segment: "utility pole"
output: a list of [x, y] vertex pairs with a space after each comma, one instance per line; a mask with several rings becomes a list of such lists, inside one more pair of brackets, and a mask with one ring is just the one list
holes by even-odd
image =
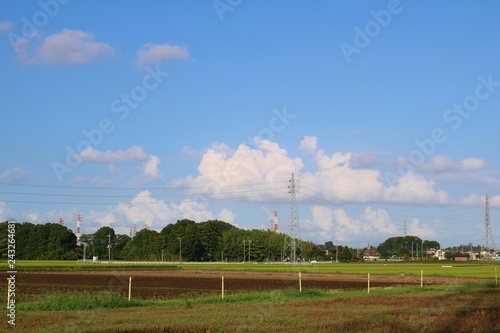
[[488, 260], [492, 259], [492, 255], [495, 255], [491, 252], [493, 251], [494, 253], [495, 247], [493, 237], [492, 229], [491, 228], [489, 212], [489, 203], [488, 194], [486, 194], [485, 197], [485, 207], [484, 228], [484, 232], [483, 251], [481, 251], [486, 258], [482, 258]]
[[111, 247], [110, 236], [112, 235], [108, 234], [108, 260], [110, 263], [111, 259]]
[[244, 264], [246, 259], [246, 255], [245, 242], [247, 241], [243, 240], [244, 251], [243, 252], [243, 262]]
[[182, 237], [178, 237], [179, 241], [179, 262], [182, 262]]
[[293, 173], [290, 181], [290, 185], [288, 186], [291, 197], [290, 206], [290, 235], [285, 239], [284, 250], [285, 253], [289, 253], [289, 258], [291, 262], [296, 263], [298, 258], [297, 257], [297, 252], [298, 250], [303, 257], [302, 245], [299, 221], [297, 212], [296, 197], [296, 181]]
[[248, 256], [248, 260], [250, 264], [251, 260], [251, 251], [250, 253], [251, 249], [250, 251], [251, 247], [251, 242], [253, 241], [249, 240], [248, 241], [248, 249], [249, 247]]

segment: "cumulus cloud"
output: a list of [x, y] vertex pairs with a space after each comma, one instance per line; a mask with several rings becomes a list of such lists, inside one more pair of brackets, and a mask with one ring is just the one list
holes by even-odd
[[378, 155], [374, 153], [353, 153], [351, 156], [349, 163], [349, 166], [354, 169], [365, 169], [374, 168], [378, 163]]
[[469, 158], [463, 160], [459, 162], [459, 169], [461, 170], [468, 171], [479, 170], [483, 169], [486, 165], [486, 163], [484, 160], [476, 158]]
[[12, 210], [7, 206], [5, 202], [1, 201], [0, 202], [0, 222], [1, 222], [12, 219], [13, 218], [12, 214]]
[[[485, 194], [471, 194], [459, 200], [459, 204], [465, 205], [476, 206], [480, 206], [485, 205]], [[490, 207], [500, 208], [500, 195], [494, 195], [488, 197]]]
[[231, 148], [226, 144], [222, 142], [215, 142], [208, 148], [204, 148], [200, 150], [194, 150], [187, 146], [184, 146], [182, 149], [183, 154], [188, 157], [191, 158], [197, 159], [201, 159], [203, 156], [209, 149], [218, 153], [223, 153], [229, 156], [233, 154], [235, 150]]
[[315, 155], [318, 148], [317, 147], [318, 138], [315, 136], [305, 136], [301, 141], [299, 145], [299, 150], [305, 155], [309, 156], [313, 156]]
[[329, 240], [332, 239], [338, 242], [344, 241], [357, 241], [362, 242], [366, 241], [367, 235], [373, 239], [386, 237], [397, 232], [397, 227], [392, 221], [387, 211], [383, 209], [375, 209], [371, 207], [366, 207], [362, 214], [356, 217], [352, 217], [343, 209], [332, 209], [328, 207], [320, 205], [316, 205], [311, 208], [312, 219], [305, 221], [304, 232], [312, 238]]
[[236, 214], [233, 212], [227, 209], [222, 209], [217, 215], [217, 219], [231, 224], [236, 225], [235, 223], [236, 219]]
[[431, 203], [435, 204], [439, 203], [442, 204], [450, 202], [449, 195], [444, 191], [434, 189], [435, 185], [434, 181], [427, 181], [423, 176], [413, 172], [409, 172], [399, 178], [397, 182], [394, 186], [390, 186], [384, 189], [384, 198], [386, 202], [415, 203]]
[[14, 24], [10, 21], [6, 20], [4, 21], [0, 21], [0, 34], [3, 33], [5, 33], [13, 30], [14, 26]]
[[351, 168], [352, 153], [348, 153], [344, 154], [340, 153], [335, 153], [329, 156], [321, 149], [317, 149], [314, 156], [317, 171], [302, 174], [301, 178], [303, 187], [315, 192], [323, 199], [330, 200], [334, 199], [337, 200], [361, 202], [375, 200], [380, 197], [383, 187], [383, 185], [379, 179], [381, 174], [378, 170], [360, 169]]
[[143, 147], [139, 146], [132, 146], [125, 150], [113, 151], [108, 150], [104, 152], [97, 150], [92, 147], [88, 147], [83, 150], [76, 158], [83, 162], [107, 162], [111, 163], [120, 162], [134, 162], [147, 160], [149, 158], [149, 154], [145, 151]]
[[161, 162], [159, 157], [154, 155], [150, 155], [147, 161], [144, 162], [140, 168], [142, 175], [149, 179], [153, 180], [157, 180], [162, 178], [162, 174], [159, 170], [159, 166]]
[[115, 58], [115, 51], [111, 46], [105, 43], [96, 41], [92, 33], [78, 30], [63, 29], [61, 32], [46, 36], [42, 36], [42, 31], [37, 31], [36, 36], [29, 40], [25, 38], [18, 49], [20, 58], [22, 62], [28, 65], [46, 64], [51, 65], [65, 65], [86, 64], [99, 59], [106, 58]]
[[197, 222], [201, 222], [217, 218], [229, 223], [234, 223], [236, 215], [228, 209], [224, 209], [217, 213], [211, 212], [204, 202], [195, 200], [187, 199], [180, 202], [167, 202], [154, 198], [149, 191], [142, 191], [133, 198], [130, 203], [122, 203], [110, 208], [108, 213], [112, 214], [114, 219], [131, 226], [135, 224], [138, 226], [148, 226], [157, 229], [161, 229], [169, 223], [174, 223], [180, 219], [189, 219]]
[[[73, 157], [74, 160], [78, 160], [82, 163], [111, 163], [108, 170], [113, 174], [118, 175], [122, 174], [116, 163], [136, 162], [142, 162], [138, 169], [139, 169], [140, 175], [139, 176], [147, 180], [158, 180], [162, 178], [162, 175], [159, 169], [161, 162], [160, 158], [155, 155], [147, 153], [142, 146], [132, 146], [125, 150], [111, 151], [101, 151], [89, 146], [83, 150], [77, 155]], [[108, 181], [96, 178], [95, 183], [101, 187]]]
[[437, 235], [436, 231], [426, 224], [421, 224], [419, 220], [417, 219], [412, 219], [412, 220], [408, 225], [408, 234], [416, 236], [422, 239], [430, 239], [436, 236]]
[[167, 60], [176, 59], [183, 60], [188, 58], [189, 54], [187, 48], [179, 46], [167, 44], [155, 44], [149, 43], [142, 46], [137, 52], [138, 62], [139, 66], [143, 66], [149, 64], [162, 62]]
[[486, 162], [484, 160], [476, 158], [469, 158], [459, 161], [455, 161], [448, 156], [442, 155], [436, 155], [431, 158], [430, 162], [425, 164], [421, 167], [422, 171], [437, 173], [441, 173], [457, 171], [473, 171], [482, 170], [486, 166]]
[[384, 185], [380, 170], [371, 168], [377, 161], [377, 156], [369, 154], [335, 153], [327, 155], [324, 150], [318, 148], [317, 137], [307, 136], [299, 143], [299, 148], [302, 153], [311, 156], [315, 164], [315, 171], [303, 172], [304, 165], [302, 159], [289, 156], [287, 151], [274, 142], [256, 137], [254, 141], [256, 146], [250, 147], [242, 143], [235, 151], [224, 144], [213, 145], [202, 154], [198, 168], [199, 175], [175, 180], [172, 186], [200, 188], [203, 194], [218, 199], [243, 198], [254, 201], [264, 201], [272, 199], [283, 198], [286, 189], [278, 189], [274, 192], [256, 191], [239, 191], [237, 187], [232, 191], [228, 191], [227, 187], [259, 183], [269, 183], [289, 180], [293, 171], [300, 182], [300, 200], [326, 200], [330, 202], [382, 202], [405, 203], [446, 203], [450, 200], [448, 194], [444, 191], [436, 189], [436, 183], [414, 172], [410, 172], [396, 179], [394, 186]]
[[[256, 149], [242, 144], [234, 151], [222, 144], [214, 145], [203, 154], [198, 169], [199, 175], [195, 177], [188, 177], [174, 181], [174, 186], [192, 187], [206, 195], [214, 196], [218, 198], [229, 198], [237, 196], [253, 200], [269, 199], [274, 194], [257, 191], [253, 192], [248, 190], [234, 194], [235, 190], [228, 194], [227, 187], [232, 186], [262, 183], [270, 183], [288, 180], [292, 172], [300, 170], [303, 166], [302, 161], [298, 158], [292, 158], [288, 156], [286, 151], [273, 142], [255, 138]], [[283, 196], [282, 191], [278, 195]]]
[[0, 176], [0, 182], [7, 183], [20, 183], [24, 181], [29, 173], [29, 171], [23, 168], [19, 167], [14, 167], [14, 168], [3, 171], [1, 175]]

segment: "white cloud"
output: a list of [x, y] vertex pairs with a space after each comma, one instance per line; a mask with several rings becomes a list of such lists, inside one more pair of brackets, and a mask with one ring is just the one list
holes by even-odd
[[31, 210], [24, 214], [25, 220], [30, 222], [33, 223], [37, 223], [44, 222], [44, 220], [42, 216], [39, 212]]
[[253, 201], [263, 201], [275, 199], [282, 199], [287, 189], [272, 191], [238, 191], [239, 187], [229, 192], [228, 186], [289, 181], [292, 171], [300, 182], [300, 190], [298, 194], [301, 200], [327, 200], [331, 202], [379, 202], [402, 203], [447, 203], [451, 200], [445, 191], [437, 189], [435, 183], [414, 172], [410, 172], [398, 178], [393, 186], [384, 185], [380, 170], [365, 168], [376, 163], [377, 157], [369, 154], [356, 156], [352, 153], [334, 153], [328, 156], [323, 149], [319, 149], [316, 137], [307, 136], [300, 142], [299, 149], [305, 154], [312, 155], [317, 170], [302, 173], [303, 165], [302, 159], [289, 156], [287, 151], [274, 142], [258, 138], [254, 139], [256, 145], [252, 148], [242, 143], [235, 151], [225, 144], [217, 143], [203, 153], [198, 167], [199, 175], [175, 180], [172, 186], [197, 188], [197, 192], [212, 198], [223, 199], [245, 199]]
[[222, 209], [217, 215], [217, 219], [231, 224], [235, 225], [236, 218], [236, 214], [233, 212], [227, 209]]
[[64, 29], [60, 32], [42, 38], [40, 30], [37, 32], [37, 36], [29, 40], [25, 39], [23, 45], [19, 49], [19, 56], [24, 63], [30, 65], [42, 64], [55, 65], [64, 65], [85, 64], [101, 58], [114, 58], [115, 52], [113, 48], [105, 43], [97, 42], [92, 33], [76, 30]]
[[450, 199], [448, 195], [445, 191], [434, 189], [435, 185], [434, 181], [428, 181], [422, 176], [414, 172], [409, 172], [399, 178], [394, 186], [391, 186], [384, 189], [384, 198], [386, 202], [415, 203], [425, 203], [442, 204], [450, 202]]
[[143, 66], [148, 64], [157, 63], [168, 60], [173, 59], [178, 59], [183, 60], [188, 58], [189, 54], [187, 48], [168, 44], [155, 44], [149, 43], [144, 45], [137, 51], [138, 61], [139, 66]]
[[422, 239], [430, 239], [437, 235], [436, 231], [434, 230], [426, 224], [425, 223], [421, 225], [419, 220], [418, 219], [414, 219], [409, 223], [408, 228], [408, 234], [416, 236]]
[[[142, 146], [132, 146], [125, 150], [113, 151], [100, 151], [91, 147], [87, 147], [78, 155], [73, 157], [74, 160], [77, 160], [83, 163], [112, 163], [109, 167], [110, 172], [115, 175], [120, 175], [121, 173], [116, 163], [133, 162], [144, 162], [139, 166], [140, 176], [148, 180], [158, 180], [162, 178], [162, 175], [159, 169], [161, 162], [160, 158], [157, 156], [152, 154], [148, 154]], [[93, 181], [97, 187], [104, 187], [108, 181], [102, 178], [95, 178]]]
[[6, 20], [4, 21], [0, 21], [0, 34], [3, 33], [5, 33], [13, 30], [14, 28], [14, 24], [10, 21]]
[[486, 166], [486, 162], [484, 160], [476, 158], [468, 158], [461, 161], [455, 161], [448, 156], [442, 155], [436, 155], [432, 157], [429, 163], [425, 164], [421, 167], [422, 171], [437, 173], [442, 173], [458, 171], [473, 171], [482, 170]]
[[469, 158], [463, 160], [459, 162], [459, 169], [462, 170], [466, 171], [481, 170], [486, 166], [486, 162], [483, 160], [476, 158]]
[[229, 223], [233, 223], [235, 219], [235, 214], [228, 209], [224, 209], [217, 213], [210, 211], [204, 202], [195, 200], [184, 200], [180, 202], [167, 202], [154, 198], [149, 191], [142, 191], [133, 198], [130, 203], [122, 203], [110, 208], [108, 213], [112, 214], [115, 220], [130, 227], [135, 223], [139, 227], [150, 226], [155, 229], [161, 229], [169, 223], [174, 223], [180, 219], [189, 219], [198, 222], [202, 222], [213, 219], [217, 216], [217, 218]]
[[301, 179], [303, 187], [315, 192], [320, 195], [322, 199], [330, 200], [334, 199], [336, 200], [362, 202], [366, 201], [377, 200], [381, 195], [383, 188], [383, 183], [379, 180], [380, 174], [379, 170], [354, 169], [350, 167], [351, 153], [343, 154], [339, 153], [335, 153], [331, 156], [326, 156], [323, 150], [318, 150], [315, 159], [317, 167], [317, 171], [313, 173], [306, 173], [302, 175]]
[[158, 157], [154, 155], [150, 155], [147, 161], [144, 162], [140, 168], [142, 175], [149, 179], [156, 180], [160, 179], [162, 178], [162, 174], [159, 170], [159, 166], [161, 162], [159, 157]]
[[394, 235], [398, 230], [396, 226], [392, 221], [388, 213], [383, 209], [374, 209], [370, 207], [366, 207], [363, 213], [357, 217], [351, 217], [344, 209], [331, 209], [325, 206], [320, 205], [316, 205], [311, 208], [312, 217], [311, 221], [305, 220], [304, 232], [311, 238], [329, 240], [333, 240], [336, 242], [364, 242], [371, 239], [376, 239]]
[[352, 153], [349, 163], [349, 166], [354, 169], [364, 169], [371, 168], [375, 167], [378, 163], [378, 155], [374, 153]]
[[93, 210], [91, 210], [87, 215], [82, 223], [83, 225], [87, 225], [87, 221], [90, 221], [95, 222], [99, 225], [95, 225], [93, 226], [97, 229], [105, 226], [110, 227], [111, 225], [115, 226], [116, 220], [115, 215], [110, 212], [104, 212]]
[[76, 158], [83, 162], [113, 162], [111, 163], [120, 162], [134, 162], [147, 160], [149, 156], [142, 146], [132, 146], [125, 150], [115, 151], [107, 151], [103, 152], [90, 147], [85, 148]]
[[0, 176], [0, 182], [9, 183], [20, 183], [24, 181], [29, 173], [31, 173], [29, 171], [20, 167], [14, 167], [14, 168], [7, 170], [3, 171], [1, 175]]
[[183, 186], [196, 188], [197, 193], [201, 192], [205, 195], [212, 195], [218, 198], [243, 197], [252, 200], [262, 200], [271, 198], [277, 194], [281, 197], [284, 193], [266, 193], [248, 190], [234, 194], [234, 190], [228, 193], [226, 187], [228, 186], [285, 181], [289, 179], [292, 172], [300, 170], [303, 166], [299, 158], [290, 158], [285, 150], [280, 148], [278, 144], [269, 141], [256, 138], [255, 143], [257, 148], [253, 149], [246, 145], [242, 144], [234, 151], [223, 144], [218, 144], [208, 149], [202, 156], [198, 169], [199, 174], [196, 178], [188, 177], [174, 181], [174, 186]]
[[[485, 196], [484, 194], [480, 195], [476, 194], [471, 194], [459, 200], [459, 204], [465, 205], [478, 206], [484, 206], [485, 204]], [[500, 195], [492, 195], [494, 196], [489, 196], [488, 199], [490, 207], [500, 208]]]
[[13, 218], [11, 209], [7, 206], [5, 202], [1, 201], [0, 202], [0, 222], [5, 222], [3, 221], [9, 220]]
[[305, 136], [301, 141], [299, 145], [299, 150], [305, 155], [309, 156], [313, 156], [316, 155], [318, 138], [315, 136]]

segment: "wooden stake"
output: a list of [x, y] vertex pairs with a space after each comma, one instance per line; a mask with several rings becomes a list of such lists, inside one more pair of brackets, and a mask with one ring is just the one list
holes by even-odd
[[131, 277], [129, 277], [129, 283], [128, 298], [129, 303], [131, 300]]
[[302, 290], [302, 285], [301, 272], [299, 272], [299, 292], [303, 291]]
[[421, 282], [420, 280], [421, 284], [420, 282], [421, 288], [423, 288], [423, 270], [421, 270]]
[[370, 273], [368, 273], [368, 293], [370, 293]]
[[224, 299], [224, 276], [222, 276], [222, 287], [221, 298]]

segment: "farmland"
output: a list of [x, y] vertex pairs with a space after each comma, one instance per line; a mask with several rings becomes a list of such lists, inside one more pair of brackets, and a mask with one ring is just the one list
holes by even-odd
[[[18, 293], [18, 332], [98, 332], [350, 332], [388, 332], [392, 331], [425, 332], [492, 332], [499, 331], [500, 313], [500, 289], [495, 283], [494, 270], [498, 265], [477, 263], [467, 264], [407, 263], [286, 265], [282, 264], [212, 264], [158, 264], [144, 265], [119, 264], [85, 265], [72, 262], [19, 262], [17, 279]], [[221, 296], [222, 277], [224, 277], [224, 300]], [[131, 300], [126, 299], [131, 281]], [[367, 272], [371, 274], [369, 294]]]

